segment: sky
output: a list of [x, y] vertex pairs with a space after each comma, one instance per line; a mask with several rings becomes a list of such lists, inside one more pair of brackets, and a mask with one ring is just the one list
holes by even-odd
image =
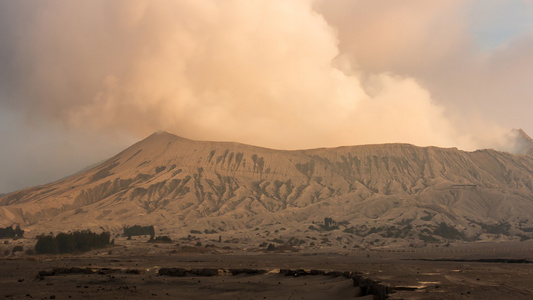
[[300, 149], [382, 143], [409, 143], [421, 146], [455, 147], [465, 150], [488, 148], [506, 150], [509, 142], [508, 133], [514, 127], [533, 133], [533, 0], [371, 0], [113, 0], [70, 1], [66, 0], [0, 0], [0, 194], [57, 180], [108, 158], [158, 130], [197, 140], [232, 141], [278, 149]]

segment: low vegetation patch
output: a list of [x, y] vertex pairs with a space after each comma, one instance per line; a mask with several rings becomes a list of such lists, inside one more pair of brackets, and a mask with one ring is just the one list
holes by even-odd
[[509, 235], [509, 230], [511, 229], [511, 225], [507, 222], [500, 222], [496, 224], [487, 224], [479, 222], [472, 222], [478, 225], [482, 228], [483, 232], [493, 234], [498, 234]]
[[158, 236], [156, 237], [151, 237], [149, 241], [147, 242], [154, 243], [172, 243], [172, 239], [170, 237], [166, 236]]
[[324, 231], [330, 231], [339, 229], [339, 226], [343, 226], [346, 227], [349, 223], [346, 221], [338, 222], [334, 220], [334, 219], [330, 217], [326, 217], [323, 224], [318, 223], [318, 228], [312, 225], [311, 224], [308, 228], [309, 230]]
[[295, 248], [292, 246], [287, 244], [277, 245], [277, 246], [273, 244], [268, 244], [266, 251], [273, 251], [282, 252], [286, 251], [295, 252], [299, 252], [299, 249]]
[[442, 221], [434, 231], [433, 234], [436, 235], [440, 236], [446, 239], [455, 240], [464, 240], [466, 239], [464, 233], [459, 231], [455, 228], [454, 227], [443, 222]]
[[428, 235], [420, 233], [419, 236], [420, 240], [421, 240], [427, 243], [436, 243], [440, 242], [440, 240], [431, 235], [427, 234]]

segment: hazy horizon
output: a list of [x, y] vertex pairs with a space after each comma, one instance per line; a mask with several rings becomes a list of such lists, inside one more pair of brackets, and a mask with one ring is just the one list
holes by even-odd
[[391, 1], [306, 0], [284, 1], [105, 1], [75, 2], [62, 0], [18, 1], [0, 0], [0, 36], [4, 42], [0, 46], [0, 138], [3, 143], [0, 154], [0, 194], [57, 180], [113, 155], [158, 130], [197, 140], [231, 141], [276, 149], [299, 149], [399, 142], [425, 146], [457, 147], [466, 150], [505, 147], [507, 133], [513, 128], [523, 128], [528, 135], [533, 133], [532, 111], [533, 69], [528, 63], [533, 57], [533, 0], [505, 1]]

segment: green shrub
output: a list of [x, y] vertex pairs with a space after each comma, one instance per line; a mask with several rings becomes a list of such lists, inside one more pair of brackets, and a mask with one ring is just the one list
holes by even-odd
[[22, 252], [23, 250], [23, 246], [19, 245], [15, 246], [14, 247], [12, 250], [12, 253], [15, 254], [17, 252]]

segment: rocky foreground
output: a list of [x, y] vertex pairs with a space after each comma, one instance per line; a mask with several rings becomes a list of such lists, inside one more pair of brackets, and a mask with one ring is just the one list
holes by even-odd
[[18, 254], [0, 258], [0, 297], [7, 299], [93, 299], [97, 297], [104, 299], [328, 299], [529, 299], [533, 293], [533, 246], [532, 242], [514, 243], [485, 244], [478, 247], [452, 247], [443, 252], [431, 248], [408, 252], [395, 251], [319, 252], [296, 253], [291, 251], [255, 252], [229, 247], [223, 248], [163, 244], [153, 245], [140, 240], [119, 240], [114, 247], [76, 255], [57, 255], [53, 256]]

